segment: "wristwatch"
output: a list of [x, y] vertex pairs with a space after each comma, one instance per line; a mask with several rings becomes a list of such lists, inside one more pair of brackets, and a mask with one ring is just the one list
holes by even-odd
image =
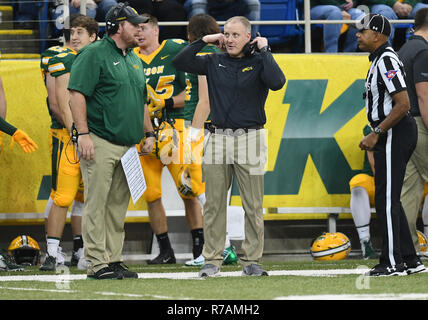
[[374, 133], [378, 135], [380, 135], [384, 132], [383, 131], [380, 127], [375, 127], [374, 129]]

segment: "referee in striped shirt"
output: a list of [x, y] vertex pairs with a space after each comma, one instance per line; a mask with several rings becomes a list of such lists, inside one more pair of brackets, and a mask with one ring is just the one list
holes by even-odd
[[415, 121], [409, 112], [410, 104], [406, 87], [404, 67], [396, 53], [388, 44], [388, 37], [391, 31], [389, 20], [378, 14], [367, 14], [357, 25], [357, 40], [360, 50], [370, 52], [369, 59], [372, 63], [367, 76], [364, 95], [368, 120], [373, 128], [373, 132], [363, 138], [359, 145], [362, 150], [374, 150], [375, 170], [375, 205], [377, 217], [382, 235], [382, 248], [379, 263], [366, 274], [372, 276], [404, 275], [419, 272], [425, 269], [422, 263], [416, 254], [405, 213], [401, 204], [400, 196], [407, 163], [416, 146], [417, 138], [417, 129]]

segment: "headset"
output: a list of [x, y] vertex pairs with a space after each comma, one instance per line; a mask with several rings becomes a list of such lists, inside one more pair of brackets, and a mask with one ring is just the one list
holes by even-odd
[[119, 25], [116, 20], [120, 15], [123, 10], [128, 6], [128, 3], [126, 2], [122, 3], [121, 1], [113, 10], [113, 13], [111, 17], [110, 16], [108, 20], [106, 20], [106, 25], [107, 33], [110, 35], [114, 34], [118, 31]]

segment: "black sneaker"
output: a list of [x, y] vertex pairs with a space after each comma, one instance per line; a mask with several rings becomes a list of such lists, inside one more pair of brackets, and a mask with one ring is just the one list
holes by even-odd
[[415, 257], [413, 261], [407, 262], [404, 263], [406, 270], [407, 274], [412, 274], [424, 271], [425, 269], [425, 268], [419, 257]]
[[55, 271], [56, 269], [56, 258], [52, 256], [48, 255], [47, 255], [44, 262], [40, 267], [39, 270], [42, 271]]
[[130, 271], [126, 265], [121, 262], [115, 262], [109, 264], [110, 269], [111, 269], [122, 275], [123, 278], [138, 278], [138, 274], [136, 272]]
[[123, 275], [109, 267], [106, 267], [99, 270], [95, 273], [91, 275], [87, 275], [88, 280], [89, 279], [98, 280], [113, 280], [117, 279], [119, 280], [123, 279]]
[[365, 275], [370, 277], [381, 276], [397, 276], [407, 275], [406, 269], [403, 263], [393, 266], [389, 265], [379, 264], [372, 268], [372, 269], [365, 273]]
[[0, 251], [0, 270], [5, 271], [23, 271], [24, 269], [24, 267], [15, 263], [13, 260], [13, 258], [9, 256], [6, 252], [2, 251], [1, 253]]
[[76, 267], [78, 263], [79, 259], [76, 252], [74, 251], [73, 250], [70, 261], [65, 261], [64, 265], [65, 264], [68, 267]]
[[174, 252], [171, 248], [170, 250], [165, 252], [161, 252], [157, 257], [151, 260], [147, 261], [147, 264], [151, 265], [158, 264], [174, 264], [176, 263], [176, 259], [174, 253]]
[[378, 256], [373, 248], [371, 241], [370, 242], [370, 239], [368, 240], [361, 241], [361, 246], [363, 258], [364, 260], [371, 259], [378, 259]]
[[78, 255], [77, 257], [77, 252], [73, 251], [70, 262], [70, 266], [77, 266], [79, 259]]

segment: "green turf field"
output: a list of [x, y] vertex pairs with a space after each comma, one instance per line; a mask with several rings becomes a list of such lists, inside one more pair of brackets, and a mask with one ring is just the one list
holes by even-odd
[[117, 280], [85, 280], [85, 273], [74, 268], [61, 269], [56, 272], [41, 272], [35, 267], [29, 267], [23, 272], [0, 272], [0, 300], [7, 300], [114, 300], [182, 300], [186, 301], [199, 300], [243, 300], [308, 299], [312, 300], [331, 299], [409, 299], [413, 300], [428, 299], [428, 272], [405, 276], [369, 278], [363, 276], [364, 270], [376, 264], [376, 260], [359, 260], [351, 259], [339, 261], [306, 261], [266, 261], [261, 265], [270, 272], [270, 277], [242, 277], [240, 266], [231, 266], [223, 267], [221, 277], [202, 279], [197, 278], [198, 267], [185, 267], [181, 264], [173, 265], [151, 266], [144, 264], [129, 265], [131, 270], [138, 272], [139, 279]]

